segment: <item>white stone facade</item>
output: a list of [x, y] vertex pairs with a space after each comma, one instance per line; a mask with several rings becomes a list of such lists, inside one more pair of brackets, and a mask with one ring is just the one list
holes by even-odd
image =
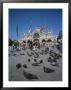
[[44, 31], [40, 29], [42, 28], [37, 28], [34, 32], [31, 32], [24, 36], [23, 39], [22, 39], [18, 42], [22, 43], [24, 41], [28, 42], [27, 41], [29, 40], [33, 42], [36, 38], [39, 42], [40, 43], [42, 43], [43, 40], [45, 40], [47, 44], [52, 46], [56, 44], [57, 44], [57, 38], [51, 34], [53, 33], [49, 31], [48, 32], [44, 32]]

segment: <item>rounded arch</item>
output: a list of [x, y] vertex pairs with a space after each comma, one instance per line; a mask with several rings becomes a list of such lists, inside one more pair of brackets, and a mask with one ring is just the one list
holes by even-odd
[[32, 44], [32, 40], [28, 40], [27, 43], [28, 45]]
[[34, 45], [38, 46], [39, 43], [39, 39], [34, 39], [33, 42]]
[[39, 39], [34, 39], [33, 42], [39, 42]]
[[25, 39], [24, 41], [23, 39], [23, 43], [26, 43]]
[[52, 40], [50, 39], [48, 39], [47, 42], [52, 42]]
[[42, 42], [46, 42], [45, 38], [44, 40], [43, 38]]
[[33, 38], [39, 38], [40, 37], [38, 33], [34, 33]]

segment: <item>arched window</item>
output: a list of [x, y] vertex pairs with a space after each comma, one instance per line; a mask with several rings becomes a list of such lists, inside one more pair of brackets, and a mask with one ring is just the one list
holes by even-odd
[[32, 42], [33, 41], [29, 40], [27, 42], [28, 45], [32, 44]]
[[39, 38], [40, 37], [38, 33], [35, 33], [33, 36], [33, 38]]
[[50, 39], [48, 39], [47, 42], [52, 42], [52, 40]]
[[39, 42], [39, 40], [37, 39], [32, 40], [35, 42]]
[[46, 42], [45, 38], [44, 40], [43, 38], [42, 42]]

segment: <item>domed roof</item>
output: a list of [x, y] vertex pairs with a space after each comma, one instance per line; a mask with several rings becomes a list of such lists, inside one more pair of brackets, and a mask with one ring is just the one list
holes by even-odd
[[39, 33], [40, 31], [41, 33], [41, 29], [39, 28], [35, 30]]

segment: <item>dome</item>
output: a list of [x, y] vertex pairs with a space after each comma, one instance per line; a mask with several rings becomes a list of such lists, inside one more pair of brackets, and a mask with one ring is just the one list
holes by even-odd
[[40, 32], [42, 30], [39, 28], [35, 30], [38, 32]]

